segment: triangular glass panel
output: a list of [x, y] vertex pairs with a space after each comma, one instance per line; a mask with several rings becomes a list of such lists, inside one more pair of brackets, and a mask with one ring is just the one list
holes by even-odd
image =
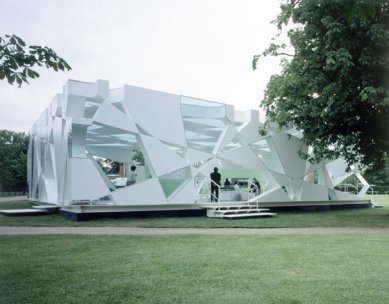
[[191, 172], [190, 167], [186, 167], [169, 173], [159, 177], [159, 181], [165, 194], [166, 198], [168, 198], [182, 185], [188, 180], [191, 178]]
[[240, 141], [240, 135], [238, 134], [229, 142], [223, 147], [222, 152], [224, 152], [235, 149], [241, 147], [242, 147], [242, 145]]
[[226, 117], [226, 109], [225, 105], [213, 102], [182, 96], [181, 99], [181, 110], [185, 132], [185, 135], [189, 148], [191, 148], [210, 153], [214, 152], [215, 149], [220, 137], [228, 124], [228, 121]]
[[251, 144], [250, 143], [250, 148], [254, 150], [257, 155], [263, 162], [270, 171], [273, 171], [279, 173], [285, 174], [285, 171], [281, 162], [279, 158], [273, 142], [271, 138], [269, 137], [264, 139], [263, 139]]

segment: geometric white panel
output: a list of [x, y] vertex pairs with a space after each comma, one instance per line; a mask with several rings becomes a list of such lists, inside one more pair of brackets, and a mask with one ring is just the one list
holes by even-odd
[[146, 180], [121, 189], [114, 192], [113, 191], [111, 195], [116, 205], [157, 205], [166, 204], [166, 199], [160, 184], [157, 179], [153, 178], [153, 179]]
[[238, 128], [238, 130], [243, 139], [246, 143], [250, 143], [258, 140], [260, 136], [259, 135], [258, 130], [259, 126], [258, 122], [259, 122], [259, 111], [249, 110], [248, 111], [242, 112], [240, 114], [245, 116], [244, 123], [241, 127]]
[[97, 111], [93, 119], [96, 122], [113, 127], [129, 131], [135, 133], [138, 131], [134, 122], [130, 121], [129, 117], [127, 116], [110, 103], [107, 102], [100, 106], [100, 107]]
[[213, 154], [188, 148], [185, 153], [185, 159], [187, 159], [188, 160], [190, 164], [192, 164], [204, 161], [214, 157], [214, 155]]
[[181, 116], [180, 107], [180, 96], [161, 92], [154, 91], [127, 85], [125, 88], [125, 102], [128, 107], [135, 122], [138, 124], [151, 135], [169, 143], [180, 146], [185, 146], [186, 144], [182, 120], [176, 118]]
[[339, 159], [332, 161], [327, 164], [326, 165], [330, 174], [331, 178], [341, 177], [344, 176], [345, 173], [347, 168], [347, 165], [343, 159]]
[[184, 167], [188, 166], [187, 162], [183, 158], [179, 156], [174, 152], [159, 141], [151, 137], [141, 134], [140, 137], [147, 152], [147, 156], [148, 156], [153, 166], [155, 173], [158, 177], [166, 174], [170, 172], [175, 171]]
[[[284, 189], [280, 188], [275, 188], [264, 193], [259, 196], [260, 199], [258, 200], [261, 202], [281, 202], [290, 201], [290, 199], [286, 193], [285, 193]], [[255, 201], [255, 199], [252, 200]]]
[[250, 148], [246, 146], [243, 146], [239, 148], [224, 152], [219, 155], [220, 159], [223, 159], [229, 161], [242, 167], [255, 168], [259, 170], [266, 170], [266, 168], [262, 162], [256, 154]]
[[338, 200], [357, 200], [361, 198], [357, 196], [352, 194], [341, 191], [335, 190], [335, 192], [337, 196]]
[[96, 168], [90, 159], [72, 158], [70, 162], [71, 182], [72, 200], [94, 200], [99, 198], [110, 194], [110, 191], [99, 174]]
[[172, 196], [172, 198], [168, 200], [170, 204], [191, 204], [195, 203], [196, 193], [196, 192], [193, 181], [191, 179], [188, 183], [187, 181], [186, 184], [181, 188], [179, 192]]
[[295, 137], [291, 136], [289, 140], [288, 135], [282, 133], [278, 133], [273, 135], [272, 134], [272, 138], [277, 152], [285, 171], [286, 175], [287, 175], [293, 178], [297, 178], [301, 177], [305, 175], [305, 165], [306, 161], [302, 159], [298, 156], [297, 152], [301, 147], [301, 141]]
[[[259, 177], [263, 192], [258, 197], [260, 201], [286, 201], [317, 200], [356, 199], [361, 199], [357, 196], [333, 190], [335, 186], [354, 174], [363, 186], [358, 195], [363, 195], [370, 186], [355, 169], [347, 174], [345, 161], [341, 159], [333, 161], [324, 160], [317, 164], [311, 164], [299, 157], [297, 153], [300, 149], [311, 156], [314, 150], [301, 143], [301, 133], [289, 125], [281, 130], [275, 124], [270, 124], [267, 137], [258, 133], [260, 126], [258, 110], [234, 111], [234, 106], [131, 86], [110, 90], [107, 81], [99, 80], [93, 83], [69, 80], [62, 93], [56, 96], [31, 129], [28, 156], [28, 170], [29, 198], [67, 206], [78, 200], [99, 200], [99, 205], [152, 205], [167, 205], [194, 204], [198, 199], [197, 194], [209, 184], [210, 173], [216, 167], [231, 180], [247, 183], [247, 178]], [[111, 179], [115, 177], [122, 181], [126, 179], [128, 168], [137, 165], [137, 183], [121, 189], [113, 185]], [[231, 197], [226, 189], [221, 189], [221, 197]], [[112, 199], [105, 202], [104, 196]]]
[[223, 147], [227, 145], [232, 139], [238, 135], [238, 133], [235, 127], [231, 125], [230, 125], [227, 130], [227, 131], [222, 139], [220, 146]]
[[295, 180], [291, 180], [290, 183], [290, 189], [291, 189], [293, 194], [292, 195], [292, 199], [297, 200], [301, 200], [301, 196], [302, 186], [304, 181], [301, 179], [297, 179]]
[[307, 183], [309, 182], [304, 182], [302, 186], [302, 188], [300, 200], [303, 201], [327, 201], [329, 200], [328, 189], [325, 187], [317, 184]]

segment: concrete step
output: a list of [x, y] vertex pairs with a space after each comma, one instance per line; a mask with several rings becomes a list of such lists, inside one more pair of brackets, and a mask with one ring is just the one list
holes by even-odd
[[244, 205], [246, 206], [229, 206], [211, 207], [205, 209], [212, 210], [254, 210], [261, 209], [263, 211], [267, 211], [270, 209], [264, 208], [259, 208], [256, 206], [250, 206]]
[[269, 217], [277, 215], [275, 214], [277, 213], [259, 212], [260, 213], [255, 213], [237, 214], [225, 214], [219, 217], [226, 218], [243, 218], [260, 217]]
[[31, 207], [38, 210], [44, 210], [49, 213], [54, 213], [59, 212], [57, 211], [61, 208], [60, 206], [50, 205], [35, 205]]
[[229, 209], [231, 210], [214, 210], [213, 213], [216, 214], [237, 214], [254, 213], [258, 213], [266, 211], [269, 211], [269, 209], [237, 209], [233, 210]]
[[47, 213], [46, 210], [32, 209], [8, 209], [4, 210], [0, 210], [0, 214], [11, 215], [20, 215], [37, 214], [45, 214]]

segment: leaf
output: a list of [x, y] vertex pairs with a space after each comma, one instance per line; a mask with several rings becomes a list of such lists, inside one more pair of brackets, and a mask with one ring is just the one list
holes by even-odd
[[38, 78], [39, 74], [31, 68], [35, 66], [43, 67], [44, 66], [49, 69], [53, 69], [55, 71], [59, 71], [70, 70], [71, 68], [67, 62], [56, 54], [53, 50], [47, 47], [43, 47], [34, 45], [28, 46], [28, 50], [26, 50], [26, 43], [19, 37], [15, 35], [5, 35], [6, 39], [0, 38], [0, 80], [7, 78], [8, 83], [12, 84], [16, 81], [20, 85], [24, 82], [28, 83], [28, 78]]
[[16, 78], [15, 74], [11, 75], [8, 75], [6, 74], [7, 79], [10, 84], [12, 85], [15, 81], [15, 76]]
[[35, 78], [35, 76], [32, 70], [31, 69], [27, 69], [26, 68], [28, 77], [33, 78]]
[[[317, 162], [324, 158], [344, 157], [350, 165], [353, 161], [361, 161], [368, 166], [382, 159], [383, 151], [389, 150], [388, 121], [388, 89], [389, 69], [387, 65], [387, 50], [389, 46], [389, 32], [386, 21], [389, 20], [387, 1], [341, 1], [285, 0], [281, 6], [281, 12], [277, 19], [279, 28], [283, 28], [290, 21], [294, 22], [287, 31], [295, 55], [290, 61], [281, 63], [282, 70], [280, 74], [271, 76], [266, 89], [261, 105], [270, 121], [282, 126], [292, 122], [303, 131], [303, 142], [315, 147], [315, 153], [310, 159]], [[283, 46], [272, 42], [262, 55], [278, 56]], [[260, 55], [255, 55], [252, 61], [254, 69]]]
[[17, 40], [20, 45], [24, 47], [26, 45], [24, 41], [20, 38], [18, 36], [14, 35], [15, 39]]
[[21, 86], [23, 81], [22, 80], [20, 77], [16, 77], [16, 82], [19, 84], [19, 88]]
[[63, 71], [64, 69], [64, 64], [63, 66], [62, 62], [58, 62], [58, 69], [59, 69]]

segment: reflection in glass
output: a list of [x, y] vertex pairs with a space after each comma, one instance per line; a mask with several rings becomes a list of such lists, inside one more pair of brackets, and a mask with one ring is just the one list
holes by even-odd
[[217, 145], [219, 140], [228, 127], [228, 122], [227, 122], [225, 105], [193, 98], [182, 96], [181, 99], [181, 110], [187, 142], [189, 147], [195, 149], [210, 153], [216, 153]]
[[278, 173], [285, 174], [285, 172], [281, 162], [275, 149], [274, 144], [271, 138], [269, 137], [256, 142], [252, 144], [250, 144], [250, 146], [256, 153], [258, 157], [262, 160], [269, 170], [273, 171]]
[[159, 180], [165, 195], [168, 199], [181, 185], [185, 184], [183, 183], [189, 179], [190, 179], [191, 175], [190, 167], [186, 167], [169, 173], [160, 177], [159, 176]]
[[324, 168], [320, 168], [308, 174], [304, 177], [304, 180], [308, 182], [321, 185], [326, 186], [326, 180], [324, 170]]
[[231, 141], [225, 145], [222, 151], [223, 152], [229, 151], [238, 148], [242, 146], [242, 145], [240, 141], [240, 135], [236, 135]]
[[86, 149], [92, 160], [98, 169], [99, 173], [107, 185], [112, 191], [124, 186], [120, 184], [114, 185], [108, 177], [114, 175], [118, 179], [123, 179], [127, 177], [128, 168], [134, 163], [137, 167], [137, 183], [147, 179], [152, 178], [147, 165], [148, 161], [147, 156], [139, 144], [138, 135], [128, 131], [98, 123], [93, 123], [87, 128], [86, 137]]

